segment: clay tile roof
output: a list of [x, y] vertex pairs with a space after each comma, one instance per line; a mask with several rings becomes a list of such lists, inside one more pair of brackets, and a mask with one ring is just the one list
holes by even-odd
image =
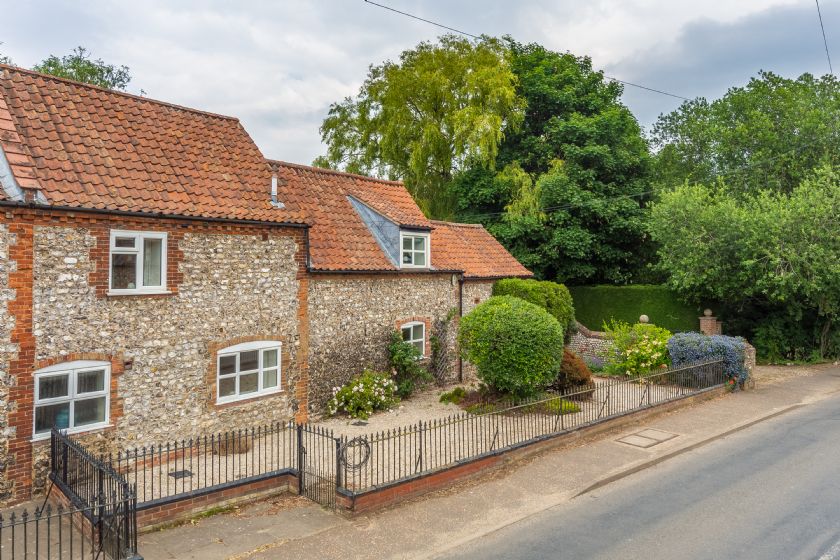
[[197, 217], [252, 220], [285, 223], [304, 223], [306, 218], [300, 209], [287, 204], [287, 209], [276, 209], [270, 202], [271, 169], [262, 154], [237, 119], [194, 110], [0, 64], [0, 143], [19, 187], [39, 190], [49, 205]]
[[432, 235], [432, 260], [435, 266], [441, 268], [456, 268], [464, 271], [465, 278], [529, 277], [533, 274], [523, 266], [480, 224], [462, 224], [438, 221], [431, 221], [434, 228]]
[[432, 229], [432, 223], [426, 219], [402, 183], [279, 161], [271, 161], [280, 180], [278, 190], [281, 200], [290, 202], [304, 211], [312, 225], [310, 232], [310, 251], [312, 268], [318, 270], [339, 270], [374, 271], [397, 270], [396, 266], [388, 259], [348, 198], [353, 197], [403, 228]]

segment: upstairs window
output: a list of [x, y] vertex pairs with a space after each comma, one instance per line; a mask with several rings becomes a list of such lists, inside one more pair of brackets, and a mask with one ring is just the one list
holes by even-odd
[[260, 341], [240, 344], [218, 351], [217, 402], [222, 403], [235, 401], [278, 392], [281, 390], [281, 343], [277, 341]]
[[401, 267], [408, 268], [414, 267], [417, 268], [429, 268], [429, 234], [418, 234], [401, 232]]
[[49, 367], [35, 372], [34, 425], [34, 434], [36, 438], [46, 436], [53, 427], [72, 432], [78, 432], [105, 426], [108, 422], [110, 375], [110, 366], [109, 362], [77, 361]]
[[425, 353], [426, 347], [425, 343], [426, 339], [425, 324], [421, 322], [413, 322], [401, 326], [402, 340], [409, 343], [419, 350], [420, 357], [425, 357]]
[[148, 293], [166, 293], [166, 260], [167, 234], [159, 232], [139, 232], [112, 230], [110, 240], [110, 292], [115, 294]]

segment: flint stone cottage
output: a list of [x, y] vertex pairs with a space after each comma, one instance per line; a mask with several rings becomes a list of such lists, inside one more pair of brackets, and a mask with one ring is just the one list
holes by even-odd
[[238, 120], [0, 65], [0, 505], [20, 502], [43, 490], [51, 426], [63, 427], [107, 451], [277, 420], [306, 420], [321, 413], [332, 389], [367, 367], [385, 368], [388, 336], [397, 328], [429, 358], [432, 334], [439, 332], [448, 365], [441, 375], [454, 381], [470, 366], [458, 360], [453, 329], [446, 326], [490, 295], [494, 279], [531, 274], [480, 226], [428, 221], [400, 183], [265, 159]]

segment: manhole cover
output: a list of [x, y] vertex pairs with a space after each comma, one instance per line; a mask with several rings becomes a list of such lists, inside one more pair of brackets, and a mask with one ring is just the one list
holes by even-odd
[[641, 448], [649, 448], [674, 438], [678, 435], [660, 430], [648, 428], [632, 434], [623, 437], [617, 440], [618, 442]]
[[176, 480], [179, 480], [185, 478], [190, 477], [194, 474], [188, 470], [179, 470], [177, 471], [173, 471], [168, 474], [172, 477]]

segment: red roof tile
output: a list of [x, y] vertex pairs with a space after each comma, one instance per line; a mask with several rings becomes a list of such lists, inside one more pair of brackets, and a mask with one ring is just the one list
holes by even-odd
[[394, 270], [398, 269], [381, 249], [376, 240], [350, 202], [347, 196], [352, 196], [402, 227], [431, 229], [431, 222], [427, 220], [402, 183], [279, 161], [271, 161], [279, 177], [279, 199], [301, 209], [312, 225], [310, 232], [311, 267], [318, 270], [367, 270], [371, 271]]
[[490, 278], [532, 275], [512, 256], [480, 225], [458, 224], [427, 220], [402, 183], [285, 162], [271, 161], [280, 179], [278, 190], [280, 199], [302, 209], [311, 222], [310, 239], [311, 262], [313, 269], [332, 271], [350, 270], [381, 271], [397, 271], [397, 267], [384, 253], [358, 213], [349, 201], [348, 196], [354, 197], [401, 227], [431, 229], [431, 263], [435, 270], [464, 271], [467, 278]]
[[[238, 120], [11, 67], [0, 64], [0, 143], [18, 186], [39, 191], [50, 205], [197, 217], [310, 224], [310, 253], [313, 270], [397, 271], [397, 266], [388, 258], [348, 198], [353, 197], [402, 228], [432, 230], [432, 268], [439, 270], [463, 270], [467, 277], [478, 278], [531, 275], [481, 226], [428, 221], [402, 183], [265, 159]], [[270, 201], [271, 175], [277, 172], [279, 197], [285, 209], [274, 208]], [[10, 198], [0, 188], [0, 201]]]
[[271, 171], [262, 154], [237, 119], [211, 114], [7, 66], [0, 65], [0, 143], [20, 187], [39, 189], [50, 205], [190, 216], [280, 222], [304, 222], [304, 216], [296, 208], [278, 209], [270, 204]]
[[434, 228], [432, 235], [432, 261], [437, 268], [455, 268], [464, 271], [465, 278], [529, 277], [533, 274], [523, 266], [480, 224], [462, 224], [438, 221], [432, 221]]

